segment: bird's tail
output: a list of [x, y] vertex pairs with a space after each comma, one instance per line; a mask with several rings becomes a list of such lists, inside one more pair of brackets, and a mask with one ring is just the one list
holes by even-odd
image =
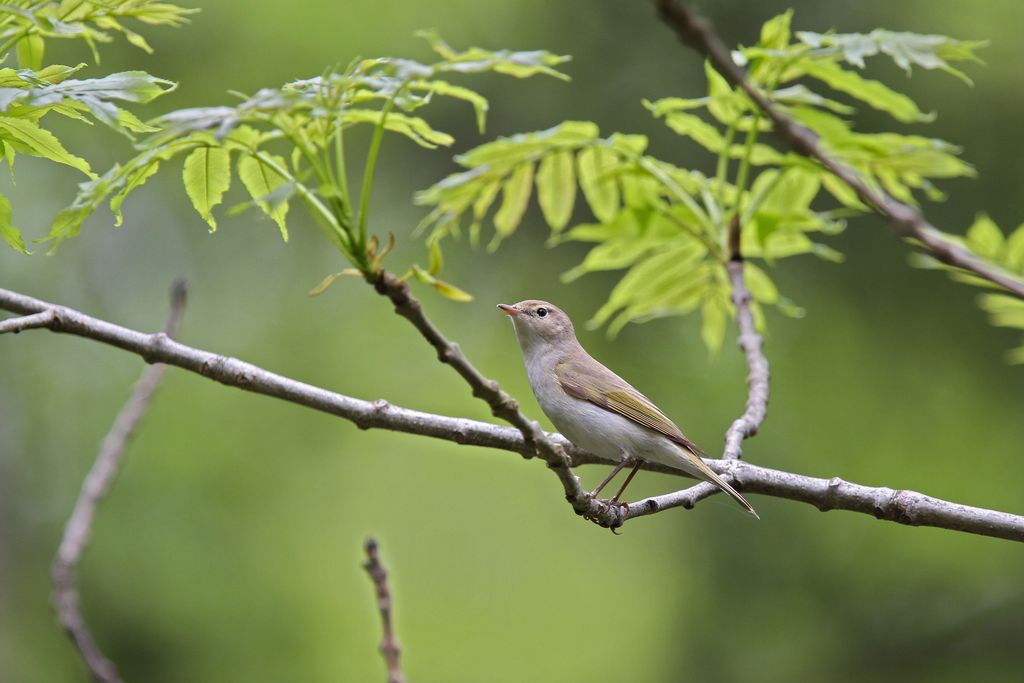
[[704, 463], [700, 457], [694, 454], [688, 452], [684, 454], [699, 472], [699, 476], [709, 482], [715, 485], [738, 502], [743, 508], [753, 516], [759, 520], [760, 518], [756, 511], [735, 489]]

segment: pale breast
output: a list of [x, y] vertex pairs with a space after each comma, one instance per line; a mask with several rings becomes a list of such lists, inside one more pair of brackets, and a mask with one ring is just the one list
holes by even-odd
[[645, 459], [654, 460], [671, 465], [678, 465], [680, 458], [672, 444], [662, 436], [622, 416], [600, 407], [590, 402], [572, 397], [564, 391], [554, 374], [555, 359], [534, 357], [527, 364], [528, 375], [538, 403], [559, 432], [579, 447], [597, 455], [615, 460], [621, 459], [624, 451]]

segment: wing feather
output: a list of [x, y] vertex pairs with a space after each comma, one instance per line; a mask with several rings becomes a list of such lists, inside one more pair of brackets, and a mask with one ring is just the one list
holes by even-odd
[[[555, 365], [555, 376], [563, 390], [572, 397], [589, 402], [611, 412], [618, 414], [638, 424], [661, 434], [698, 456], [703, 456], [703, 451], [683, 434], [679, 428], [652, 402], [623, 379], [596, 361], [586, 366], [586, 375], [582, 363], [576, 360], [563, 360]], [[593, 370], [595, 364], [600, 370]], [[589, 381], [582, 381], [585, 376]]]

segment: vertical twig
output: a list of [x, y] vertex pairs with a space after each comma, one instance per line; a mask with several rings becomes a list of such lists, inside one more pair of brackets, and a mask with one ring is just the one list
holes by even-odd
[[[83, 484], [81, 492], [66, 526], [52, 566], [52, 579], [54, 586], [54, 605], [59, 621], [78, 650], [93, 679], [102, 683], [120, 683], [121, 679], [114, 663], [105, 657], [93, 638], [81, 610], [76, 574], [77, 567], [89, 538], [98, 506], [109, 490], [118, 472], [126, 444], [144, 415], [167, 366], [162, 364], [154, 364], [146, 368], [103, 442], [97, 457]], [[184, 280], [177, 280], [172, 287], [170, 312], [162, 332], [168, 337], [173, 337], [180, 323], [186, 300], [186, 288]]]
[[729, 259], [727, 266], [732, 291], [731, 295], [739, 331], [737, 342], [746, 357], [748, 368], [748, 396], [743, 414], [734, 421], [726, 433], [723, 459], [740, 459], [742, 455], [742, 441], [757, 434], [766, 416], [769, 397], [769, 362], [763, 352], [763, 337], [757, 330], [751, 306], [752, 297], [744, 279], [744, 260], [741, 243], [741, 226], [738, 217], [733, 217], [728, 229]]
[[[737, 343], [746, 356], [748, 371], [747, 383], [748, 391], [744, 412], [734, 421], [726, 432], [722, 459], [730, 462], [742, 459], [742, 441], [756, 435], [767, 414], [770, 378], [768, 358], [763, 354], [763, 337], [757, 330], [751, 306], [752, 296], [745, 282], [741, 239], [742, 231], [738, 216], [734, 216], [730, 222], [727, 237], [728, 255], [729, 259], [726, 265], [731, 287], [731, 298], [735, 308], [735, 315], [739, 331]], [[677, 496], [679, 505], [688, 509], [719, 491], [718, 486], [703, 482], [671, 495]], [[736, 480], [727, 473], [723, 477], [738, 487]], [[627, 517], [638, 516], [643, 508], [638, 506], [638, 513]]]
[[363, 566], [373, 582], [383, 628], [383, 634], [379, 649], [385, 661], [387, 669], [387, 683], [405, 683], [405, 678], [401, 670], [399, 661], [400, 649], [394, 634], [392, 615], [392, 605], [390, 592], [387, 581], [387, 571], [380, 561], [379, 556], [378, 545], [375, 539], [371, 538], [366, 541], [365, 548], [368, 560]]

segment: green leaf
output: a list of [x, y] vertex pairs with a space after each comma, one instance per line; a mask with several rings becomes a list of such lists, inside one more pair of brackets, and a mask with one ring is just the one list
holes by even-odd
[[616, 284], [607, 301], [588, 324], [593, 327], [605, 324], [619, 309], [624, 309], [609, 327], [609, 333], [614, 335], [627, 323], [638, 318], [660, 312], [678, 313], [693, 309], [700, 303], [692, 301], [692, 292], [705, 286], [710, 276], [709, 263], [702, 260], [707, 253], [701, 244], [688, 235], [683, 235], [677, 242], [664, 245], [634, 265]]
[[441, 295], [451, 300], [461, 302], [468, 302], [473, 300], [473, 296], [460, 288], [450, 283], [440, 280], [435, 279], [431, 284]]
[[194, 207], [203, 219], [209, 224], [212, 233], [217, 227], [216, 221], [212, 215], [212, 209], [222, 202], [224, 194], [230, 186], [230, 156], [228, 150], [221, 147], [204, 146], [196, 149], [186, 158], [183, 173], [183, 180], [186, 191]]
[[553, 68], [570, 60], [570, 57], [557, 55], [541, 50], [523, 51], [500, 50], [494, 51], [473, 47], [461, 52], [454, 50], [433, 31], [418, 31], [417, 36], [427, 39], [433, 48], [445, 61], [433, 67], [438, 70], [471, 73], [491, 71], [519, 78], [529, 77], [538, 74], [544, 74], [563, 80], [569, 80], [568, 76]]
[[744, 263], [744, 280], [754, 299], [761, 303], [770, 304], [774, 304], [778, 302], [780, 298], [779, 293], [777, 288], [768, 275], [759, 267], [755, 264], [748, 261]]
[[110, 201], [110, 209], [115, 217], [115, 227], [120, 227], [123, 222], [121, 207], [128, 195], [143, 184], [159, 170], [161, 161], [159, 157], [155, 157], [143, 164], [136, 170], [131, 173], [127, 178], [124, 186]]
[[795, 104], [807, 105], [825, 108], [838, 114], [848, 115], [854, 113], [854, 108], [818, 94], [801, 84], [791, 86], [776, 90], [771, 95], [771, 99], [782, 104], [790, 105]]
[[492, 142], [486, 143], [456, 157], [456, 162], [469, 169], [487, 165], [494, 167], [514, 165], [543, 153], [562, 147], [580, 147], [597, 139], [600, 131], [595, 123], [583, 121], [566, 121], [552, 128], [542, 131], [518, 134], [510, 137], [502, 137]]
[[969, 248], [984, 259], [996, 262], [1000, 261], [1005, 244], [1002, 232], [990, 217], [985, 214], [979, 214], [972, 225], [967, 229], [967, 244]]
[[618, 167], [619, 162], [615, 154], [602, 146], [593, 146], [581, 150], [578, 155], [578, 171], [579, 183], [593, 214], [599, 221], [606, 222], [611, 221], [619, 211], [620, 199], [618, 184], [612, 173]]
[[473, 299], [472, 295], [450, 283], [438, 279], [428, 272], [415, 264], [411, 267], [411, 271], [415, 276], [419, 280], [430, 285], [443, 296], [452, 300], [462, 302], [467, 302]]
[[428, 242], [429, 256], [428, 271], [430, 275], [435, 275], [441, 271], [443, 267], [443, 255], [439, 239], [433, 239]]
[[[393, 111], [387, 115], [384, 125], [385, 130], [398, 133], [410, 139], [417, 144], [428, 149], [434, 149], [440, 146], [449, 146], [454, 142], [454, 138], [448, 134], [434, 129], [422, 118], [409, 116]], [[345, 125], [349, 125], [361, 123], [378, 124], [382, 113], [371, 109], [346, 109], [342, 118]]]
[[[289, 207], [288, 201], [271, 202], [271, 197], [277, 190], [287, 183], [288, 179], [259, 157], [243, 153], [238, 162], [238, 174], [243, 184], [258, 207], [278, 225], [283, 241], [288, 242], [288, 231], [285, 223]], [[286, 162], [282, 157], [264, 153], [268, 159], [280, 168], [286, 168]]]
[[544, 216], [553, 231], [561, 231], [568, 223], [571, 217], [575, 201], [576, 191], [576, 183], [573, 152], [562, 149], [545, 156], [540, 163], [536, 176], [536, 183], [538, 200]]
[[485, 132], [486, 117], [489, 107], [488, 100], [478, 93], [466, 87], [454, 85], [444, 81], [435, 80], [417, 83], [412, 87], [420, 86], [430, 90], [430, 92], [445, 96], [463, 100], [471, 104], [474, 109], [478, 129], [481, 134]]
[[57, 138], [50, 132], [40, 127], [38, 123], [29, 119], [0, 116], [0, 139], [17, 151], [34, 156], [46, 158], [75, 168], [88, 175], [93, 176], [88, 163], [83, 159], [67, 152]]
[[708, 349], [713, 353], [719, 352], [723, 345], [729, 313], [728, 305], [721, 296], [716, 294], [706, 299], [701, 307], [702, 322], [701, 329], [701, 336]]
[[17, 44], [16, 51], [18, 64], [20, 68], [38, 71], [42, 68], [45, 44], [43, 38], [38, 34], [33, 33], [21, 39]]
[[314, 297], [322, 294], [333, 285], [335, 281], [341, 277], [347, 276], [354, 277], [361, 277], [362, 273], [358, 269], [352, 268], [347, 268], [340, 271], [330, 274], [323, 279], [315, 288], [308, 292], [308, 296]]
[[761, 29], [759, 45], [766, 48], [775, 49], [784, 49], [789, 45], [790, 37], [790, 29], [793, 10], [790, 9], [785, 12], [770, 19], [763, 24]]
[[514, 232], [520, 223], [527, 206], [531, 192], [533, 177], [533, 163], [527, 163], [518, 166], [503, 186], [503, 198], [501, 206], [494, 216], [494, 225], [497, 232], [492, 248], [496, 247], [501, 238], [506, 237]]
[[479, 193], [474, 201], [472, 206], [473, 214], [473, 221], [469, 230], [471, 244], [475, 247], [479, 242], [479, 236], [483, 219], [493, 203], [503, 184], [498, 180], [494, 180], [485, 185]]
[[1006, 246], [1005, 266], [1012, 271], [1020, 274], [1024, 274], [1024, 223], [1007, 237]]
[[879, 81], [864, 78], [855, 72], [843, 68], [834, 62], [818, 60], [805, 60], [799, 63], [806, 75], [821, 81], [833, 89], [847, 94], [867, 104], [873, 108], [887, 113], [897, 120], [905, 123], [933, 121], [936, 114], [922, 112], [911, 98], [893, 90]]
[[1019, 329], [1024, 329], [1024, 302], [1008, 295], [1000, 294], [983, 294], [978, 297], [979, 306], [989, 314], [993, 325]]
[[929, 35], [876, 29], [867, 34], [846, 34], [802, 32], [796, 33], [800, 41], [814, 48], [831, 48], [846, 61], [864, 69], [864, 58], [881, 53], [890, 56], [897, 65], [909, 74], [913, 65], [928, 69], [940, 69], [970, 84], [970, 79], [963, 73], [950, 65], [948, 61], [967, 61], [982, 63], [973, 51], [987, 45], [987, 41], [963, 41], [940, 35]]
[[1007, 362], [1011, 364], [1024, 364], [1024, 345], [1007, 352], [1006, 357]]
[[6, 196], [0, 195], [0, 236], [7, 244], [20, 253], [27, 255], [32, 254], [27, 249], [23, 238], [20, 232], [12, 223], [12, 208]]

